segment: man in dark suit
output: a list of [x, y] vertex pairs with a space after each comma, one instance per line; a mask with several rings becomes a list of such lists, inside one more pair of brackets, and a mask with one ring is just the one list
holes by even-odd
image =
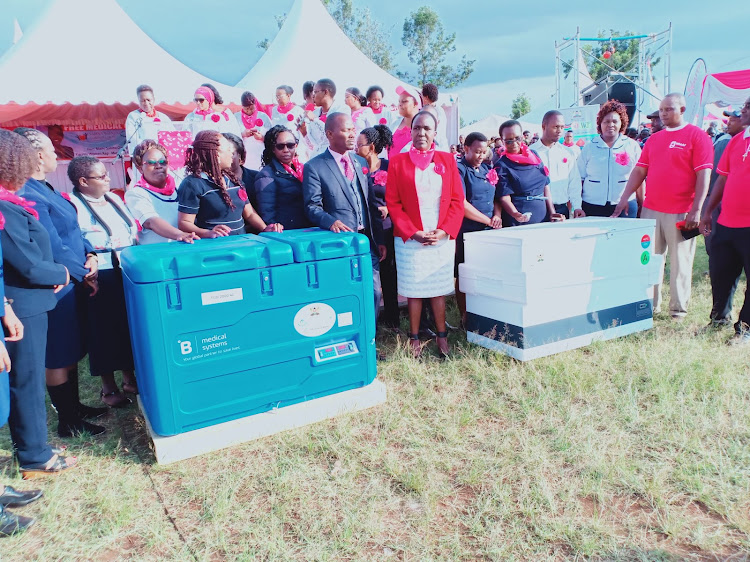
[[324, 128], [330, 147], [304, 165], [303, 194], [307, 217], [313, 225], [336, 232], [357, 232], [365, 235], [370, 239], [375, 297], [375, 309], [377, 317], [381, 296], [379, 262], [385, 258], [386, 250], [383, 239], [382, 224], [377, 218], [380, 214], [374, 194], [367, 178], [368, 170], [366, 161], [355, 153], [356, 134], [351, 117], [343, 113], [334, 113], [327, 116]]

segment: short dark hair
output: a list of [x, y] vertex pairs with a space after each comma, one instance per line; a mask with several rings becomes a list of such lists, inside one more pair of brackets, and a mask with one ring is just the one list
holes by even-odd
[[22, 187], [29, 177], [36, 172], [38, 164], [38, 152], [33, 148], [28, 139], [17, 133], [6, 130], [0, 128], [0, 184], [13, 190]]
[[376, 91], [381, 93], [381, 97], [385, 95], [384, 91], [381, 87], [377, 85], [373, 85], [368, 88], [365, 97], [366, 97], [368, 101]]
[[277, 90], [281, 89], [282, 90], [289, 96], [291, 96], [294, 92], [293, 88], [291, 86], [285, 85], [281, 85], [276, 88]]
[[[516, 120], [511, 119], [504, 122], [500, 125], [499, 130], [499, 135], [502, 141], [502, 136], [504, 129], [509, 128], [516, 126], [521, 127], [520, 122]], [[529, 131], [523, 131], [523, 134], [530, 133]]]
[[346, 89], [346, 92], [356, 97], [359, 101], [360, 105], [365, 106], [367, 105], [367, 101], [366, 97], [362, 95], [360, 90], [355, 87], [351, 87]]
[[152, 87], [146, 84], [142, 84], [137, 87], [136, 92], [137, 96], [138, 96], [143, 92], [151, 92], [153, 95], [153, 91]]
[[257, 100], [253, 93], [249, 91], [245, 91], [241, 96], [241, 104], [244, 108], [257, 102]]
[[432, 102], [437, 101], [439, 96], [439, 91], [437, 86], [431, 83], [423, 84], [422, 91], [422, 96], [428, 99]]
[[291, 134], [294, 136], [293, 132], [288, 128], [282, 125], [275, 125], [267, 131], [264, 137], [264, 148], [261, 159], [261, 163], [265, 166], [270, 164], [275, 159], [274, 150], [277, 139], [280, 134], [286, 132]]
[[392, 133], [388, 127], [384, 125], [378, 124], [373, 127], [369, 127], [362, 130], [360, 134], [365, 136], [368, 142], [369, 143], [374, 145], [375, 153], [379, 154], [384, 149], [392, 147]]
[[332, 97], [335, 97], [336, 93], [336, 88], [335, 84], [331, 79], [327, 78], [322, 78], [317, 81], [316, 85], [320, 86], [329, 92]]
[[486, 136], [480, 132], [472, 132], [465, 138], [464, 142], [464, 146], [470, 147], [474, 142], [487, 142], [488, 140]]
[[162, 153], [168, 161], [168, 153], [165, 147], [153, 139], [146, 139], [137, 145], [134, 150], [132, 157], [133, 164], [138, 168], [142, 168], [143, 157], [150, 149], [157, 149]]
[[315, 82], [311, 81], [307, 81], [305, 82], [304, 82], [302, 87], [303, 97], [306, 98], [310, 96], [314, 90]]
[[563, 115], [560, 111], [556, 110], [550, 110], [545, 113], [542, 120], [542, 124], [545, 125], [547, 124], [549, 120], [556, 116], [563, 116]]
[[79, 188], [79, 182], [80, 178], [88, 176], [95, 165], [101, 162], [99, 159], [92, 156], [85, 155], [75, 157], [71, 160], [68, 166], [67, 173], [68, 177], [75, 188]]
[[435, 128], [437, 129], [438, 125], [438, 121], [436, 116], [430, 111], [424, 109], [422, 110], [421, 110], [416, 114], [412, 120], [412, 129], [414, 123], [420, 115], [429, 115], [433, 120], [435, 124]]
[[340, 112], [329, 114], [325, 122], [325, 132], [332, 131], [335, 125], [343, 118], [350, 117], [350, 115], [346, 113]]
[[221, 134], [229, 141], [233, 144], [239, 156], [240, 162], [244, 163], [246, 156], [246, 150], [243, 142], [241, 138], [235, 134], [226, 132]]
[[208, 88], [213, 92], [214, 96], [214, 103], [220, 105], [224, 104], [224, 101], [215, 86], [214, 86], [210, 83], [205, 83], [200, 85]]

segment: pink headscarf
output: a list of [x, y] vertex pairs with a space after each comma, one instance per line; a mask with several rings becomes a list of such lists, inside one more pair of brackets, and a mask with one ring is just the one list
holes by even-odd
[[396, 92], [399, 96], [404, 93], [414, 98], [418, 109], [422, 110], [421, 109], [423, 105], [421, 96], [417, 90], [412, 87], [407, 85], [406, 87], [400, 86], [396, 87]]
[[201, 115], [205, 116], [213, 112], [213, 108], [215, 101], [213, 91], [206, 87], [202, 86], [197, 88], [194, 95], [201, 95], [209, 102], [209, 106], [207, 110], [201, 110], [196, 108], [195, 112], [197, 115]]

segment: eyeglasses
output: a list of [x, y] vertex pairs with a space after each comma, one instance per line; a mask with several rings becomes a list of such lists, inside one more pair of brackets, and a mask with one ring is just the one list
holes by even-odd
[[161, 159], [159, 160], [149, 160], [145, 161], [145, 164], [153, 166], [157, 165], [161, 165], [163, 166], [167, 164], [167, 160], [165, 159]]
[[517, 144], [525, 141], [523, 137], [515, 137], [517, 138], [507, 139], [502, 139], [504, 144], [508, 145], [511, 144]]
[[204, 98], [194, 98], [194, 100], [192, 100], [196, 103], [200, 103], [199, 104], [204, 102], [207, 100]]
[[369, 146], [373, 143], [366, 143], [362, 144], [357, 144], [356, 147], [357, 149], [361, 149], [360, 148]]
[[276, 143], [275, 146], [276, 150], [282, 151], [285, 147], [286, 148], [290, 150], [294, 149], [297, 145], [297, 143], [295, 142], [289, 142], [287, 143]]
[[109, 172], [104, 172], [106, 173], [100, 176], [86, 176], [86, 179], [92, 180], [105, 181], [105, 180], [110, 178], [110, 176]]

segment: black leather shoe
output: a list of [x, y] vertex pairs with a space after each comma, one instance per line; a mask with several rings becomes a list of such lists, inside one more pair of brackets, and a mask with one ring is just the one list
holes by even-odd
[[5, 486], [4, 491], [0, 496], [0, 505], [7, 507], [21, 507], [29, 504], [39, 499], [44, 493], [40, 490], [17, 491], [10, 486]]
[[0, 506], [0, 536], [10, 536], [24, 531], [30, 527], [35, 523], [35, 519], [14, 514], [6, 510]]
[[77, 409], [80, 417], [85, 420], [94, 420], [99, 418], [105, 415], [109, 412], [109, 408], [105, 407], [93, 407], [89, 406], [79, 403]]

